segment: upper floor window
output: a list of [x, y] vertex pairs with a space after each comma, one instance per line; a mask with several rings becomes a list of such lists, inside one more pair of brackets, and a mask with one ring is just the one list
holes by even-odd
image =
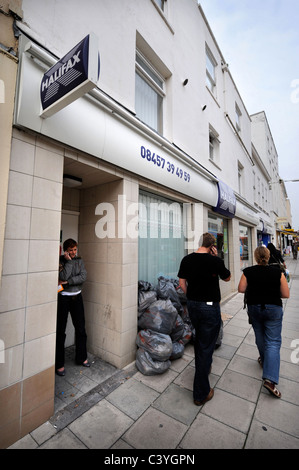
[[206, 84], [210, 91], [213, 93], [215, 92], [216, 82], [216, 69], [217, 63], [214, 57], [206, 45]]
[[241, 132], [241, 118], [242, 114], [237, 104], [235, 106], [235, 110], [236, 126], [237, 132]]
[[219, 139], [219, 135], [211, 125], [209, 127], [209, 159], [215, 163], [215, 164], [219, 164], [219, 146], [220, 142]]
[[162, 11], [164, 11], [164, 7], [166, 2], [166, 0], [155, 0], [156, 4], [160, 7]]
[[244, 180], [243, 182], [244, 176], [244, 169], [243, 165], [239, 162], [238, 163], [238, 191], [241, 196], [243, 192]]
[[146, 58], [138, 51], [136, 53], [136, 71], [135, 94], [135, 108], [137, 117], [146, 124], [158, 132], [162, 134], [162, 121], [163, 99], [165, 95], [164, 90], [164, 79]]

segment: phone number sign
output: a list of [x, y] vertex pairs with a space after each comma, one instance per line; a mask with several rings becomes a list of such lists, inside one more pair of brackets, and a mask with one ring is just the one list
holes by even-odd
[[140, 151], [140, 155], [142, 159], [149, 164], [154, 165], [162, 171], [168, 172], [169, 174], [173, 175], [186, 182], [189, 183], [191, 182], [191, 175], [180, 167], [169, 161], [163, 157], [143, 146], [141, 146]]

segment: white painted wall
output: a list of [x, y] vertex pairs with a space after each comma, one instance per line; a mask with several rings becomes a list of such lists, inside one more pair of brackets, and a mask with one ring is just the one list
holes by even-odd
[[[99, 38], [99, 45], [101, 60], [101, 69], [99, 88], [134, 113], [135, 109], [135, 57], [136, 43], [164, 76], [166, 80], [166, 97], [164, 101], [164, 137], [176, 145], [237, 191], [238, 187], [237, 167], [240, 160], [247, 175], [251, 174], [251, 162], [225, 117], [227, 111], [233, 123], [235, 119], [235, 103], [237, 102], [242, 112], [242, 128], [241, 137], [248, 152], [251, 153], [250, 119], [229, 73], [221, 70], [222, 55], [199, 9], [195, 0], [173, 0], [168, 2], [165, 15], [156, 8], [153, 0], [140, 0], [136, 3], [129, 0], [90, 0], [83, 2], [76, 0], [49, 0], [45, 3], [38, 0], [23, 0], [24, 22], [28, 27], [32, 36], [53, 53], [61, 57], [92, 30]], [[211, 50], [218, 64], [217, 71], [217, 91], [215, 99], [205, 86], [205, 46], [206, 42]], [[219, 168], [209, 161], [209, 145], [208, 141], [209, 123], [218, 131], [221, 144], [221, 156]], [[252, 204], [252, 179], [247, 177], [243, 196]], [[189, 81], [185, 88], [182, 84], [187, 77]], [[202, 104], [207, 104], [206, 111], [202, 111]]]

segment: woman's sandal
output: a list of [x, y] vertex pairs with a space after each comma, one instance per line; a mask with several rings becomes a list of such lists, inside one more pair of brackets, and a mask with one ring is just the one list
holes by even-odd
[[275, 384], [268, 380], [264, 380], [263, 386], [274, 396], [277, 398], [281, 398], [281, 392], [277, 389]]

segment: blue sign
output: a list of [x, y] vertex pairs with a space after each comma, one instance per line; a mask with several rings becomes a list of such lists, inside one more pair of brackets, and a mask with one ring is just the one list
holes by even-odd
[[218, 199], [217, 206], [213, 208], [214, 211], [229, 218], [234, 218], [236, 210], [236, 198], [234, 193], [232, 189], [224, 183], [218, 180]]
[[[88, 91], [96, 86], [100, 71], [100, 61], [98, 52], [96, 50], [97, 69], [94, 75], [94, 44], [91, 48], [91, 35], [88, 35], [67, 54], [45, 73], [41, 82], [40, 92], [42, 108], [44, 112], [50, 107], [65, 97], [69, 96], [79, 89], [82, 89], [80, 93], [75, 94], [72, 99], [70, 99], [61, 105], [56, 107], [52, 113], [48, 113], [48, 116], [52, 114], [84, 94]], [[91, 78], [91, 69], [93, 69], [93, 75]], [[93, 53], [93, 58], [91, 55], [91, 49]]]

